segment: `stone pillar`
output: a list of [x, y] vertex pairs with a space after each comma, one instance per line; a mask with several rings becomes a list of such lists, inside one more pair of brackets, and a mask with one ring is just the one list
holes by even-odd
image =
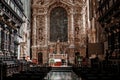
[[44, 33], [43, 32], [44, 35], [43, 36], [45, 37], [44, 46], [42, 47], [43, 51], [42, 49], [43, 53], [43, 64], [48, 62], [48, 19], [47, 14], [44, 15], [45, 21], [45, 31], [43, 31]]
[[33, 31], [33, 40], [32, 53], [32, 59], [37, 59], [36, 56], [37, 58], [36, 53], [36, 47], [37, 49], [36, 40], [36, 32], [37, 34], [36, 29], [37, 29], [36, 26], [37, 28], [36, 24], [37, 20], [36, 22], [36, 16], [34, 14], [33, 21], [33, 29], [32, 27]]
[[95, 22], [95, 18], [93, 18], [92, 23], [92, 39], [93, 43], [96, 43], [96, 35]]
[[70, 45], [71, 47], [74, 46], [74, 16], [73, 9], [71, 9], [70, 18], [71, 19], [70, 24], [71, 27], [70, 32]]
[[74, 52], [74, 48], [69, 48], [69, 62], [73, 64], [74, 64], [74, 57], [75, 59]]
[[36, 26], [36, 16], [34, 16], [33, 21], [33, 33], [34, 39], [33, 46], [36, 46], [36, 32], [37, 34], [36, 29], [37, 29]]
[[70, 63], [74, 63], [74, 46], [75, 48], [74, 41], [74, 13], [73, 8], [71, 8], [70, 17], [70, 29], [71, 27], [70, 32], [70, 38], [69, 36], [70, 40], [69, 51], [69, 59]]
[[47, 52], [48, 48], [46, 47], [42, 47], [43, 57], [43, 64], [48, 62], [49, 58], [48, 60], [48, 53], [47, 55], [48, 50]]
[[7, 43], [6, 45], [7, 39], [6, 41], [7, 37], [7, 34], [6, 36], [7, 32], [8, 31], [4, 30], [4, 55], [8, 56], [7, 55], [6, 51], [7, 53], [7, 46], [6, 48]]
[[45, 16], [45, 47], [48, 47], [48, 23], [47, 20], [48, 22], [47, 14]]
[[11, 37], [11, 49], [10, 49], [12, 53], [11, 55], [13, 56], [14, 54], [14, 30], [12, 28]]
[[9, 34], [10, 34], [8, 30], [7, 35], [7, 47], [8, 55], [10, 55], [9, 48], [10, 42], [9, 44], [10, 39], [9, 38]]
[[1, 45], [3, 44], [1, 43], [2, 39], [1, 38], [2, 38], [1, 33], [2, 29], [0, 24], [0, 54], [1, 56], [2, 54]]

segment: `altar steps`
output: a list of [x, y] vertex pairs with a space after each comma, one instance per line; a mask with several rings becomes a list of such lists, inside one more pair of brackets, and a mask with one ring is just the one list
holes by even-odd
[[59, 72], [63, 71], [67, 72], [68, 71], [72, 71], [72, 67], [70, 66], [66, 66], [68, 67], [61, 66], [63, 67], [52, 67], [51, 71], [55, 71], [53, 72], [58, 71], [56, 72], [60, 71]]

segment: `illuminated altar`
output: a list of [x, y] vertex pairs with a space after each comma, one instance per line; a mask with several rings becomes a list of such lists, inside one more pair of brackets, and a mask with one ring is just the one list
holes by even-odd
[[[52, 66], [67, 66], [67, 61], [68, 63], [67, 58], [67, 54], [63, 53], [61, 55], [61, 49], [59, 48], [63, 45], [60, 44], [60, 40], [58, 38], [56, 45], [56, 52], [57, 50], [56, 54], [53, 53], [49, 54], [49, 65]], [[63, 51], [63, 50], [62, 49], [62, 51]]]
[[[67, 60], [67, 54], [49, 54], [49, 66], [53, 66], [51, 67], [56, 66], [67, 66], [68, 61]], [[52, 63], [51, 61], [52, 59]]]

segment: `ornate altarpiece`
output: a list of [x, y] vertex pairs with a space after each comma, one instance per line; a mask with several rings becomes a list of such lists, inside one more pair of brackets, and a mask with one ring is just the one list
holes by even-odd
[[[42, 52], [43, 54], [43, 63], [47, 63], [49, 58], [48, 58], [50, 53], [51, 54], [56, 53], [56, 47], [57, 39], [54, 41], [50, 41], [51, 37], [50, 35], [52, 31], [50, 31], [51, 21], [50, 22], [51, 18], [50, 17], [53, 10], [58, 7], [66, 11], [66, 21], [68, 21], [64, 24], [67, 26], [67, 36], [66, 34], [67, 39], [63, 40], [65, 41], [60, 40], [60, 49], [62, 54], [68, 54], [68, 61], [69, 59], [70, 63], [74, 63], [75, 51], [82, 51], [82, 54], [86, 53], [85, 52], [85, 47], [80, 47], [83, 46], [85, 43], [85, 34], [83, 24], [83, 14], [81, 13], [84, 5], [83, 0], [33, 0], [32, 5], [32, 38], [32, 44], [31, 48], [32, 52], [32, 59], [34, 59], [38, 60], [38, 53]], [[58, 39], [60, 38], [58, 37], [57, 37]], [[53, 22], [52, 24], [54, 25]]]

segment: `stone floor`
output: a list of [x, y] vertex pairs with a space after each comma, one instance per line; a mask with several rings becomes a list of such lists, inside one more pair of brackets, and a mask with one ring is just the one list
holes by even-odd
[[48, 73], [48, 75], [43, 79], [48, 80], [81, 80], [81, 79], [77, 77], [77, 76], [74, 72], [70, 71], [66, 72], [63, 72], [59, 71], [61, 72], [55, 71], [56, 72], [52, 71]]

